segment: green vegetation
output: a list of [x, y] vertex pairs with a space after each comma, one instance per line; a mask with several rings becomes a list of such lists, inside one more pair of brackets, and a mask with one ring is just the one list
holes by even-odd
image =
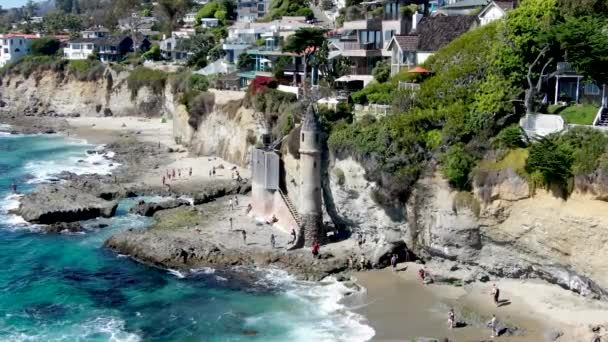
[[235, 10], [236, 8], [235, 4], [231, 1], [227, 0], [213, 0], [204, 5], [197, 13], [196, 18], [197, 22], [200, 24], [202, 18], [214, 18], [219, 19], [223, 26], [227, 24], [227, 20], [233, 20], [236, 16]]
[[161, 95], [164, 90], [167, 80], [168, 74], [162, 71], [146, 68], [141, 66], [134, 69], [129, 75], [127, 79], [127, 83], [128, 87], [131, 92], [131, 99], [135, 99], [140, 89], [144, 87], [149, 87], [155, 95]]
[[266, 16], [266, 19], [272, 20], [279, 19], [284, 16], [299, 16], [312, 17], [313, 13], [305, 0], [272, 0], [270, 5], [269, 12]]
[[372, 71], [374, 78], [377, 82], [382, 83], [386, 82], [389, 78], [390, 77], [391, 69], [389, 64], [385, 62], [378, 62]]
[[593, 122], [598, 112], [599, 107], [592, 105], [574, 105], [564, 106], [556, 105], [552, 105], [548, 107], [549, 114], [557, 114], [561, 115], [564, 119], [566, 123], [570, 124], [589, 125], [593, 124]]
[[61, 46], [60, 42], [57, 39], [49, 37], [43, 37], [38, 39], [33, 40], [30, 47], [32, 54], [37, 55], [54, 55], [57, 53]]
[[191, 228], [199, 224], [203, 218], [198, 210], [188, 207], [182, 207], [173, 209], [165, 210], [155, 213], [154, 217], [157, 222], [149, 229], [156, 230], [171, 230], [182, 229], [190, 227]]
[[50, 56], [42, 55], [38, 56], [34, 55], [28, 55], [15, 62], [0, 69], [0, 76], [3, 76], [11, 74], [18, 74], [23, 75], [24, 78], [28, 78], [35, 72], [41, 72], [47, 70], [58, 72], [63, 72], [68, 62], [57, 56]]
[[80, 81], [94, 81], [98, 80], [102, 78], [105, 71], [105, 66], [100, 62], [96, 60], [73, 60], [68, 63], [68, 72]]
[[[567, 192], [573, 182], [573, 176], [592, 173], [606, 163], [604, 133], [573, 130], [561, 136], [550, 137], [530, 144], [517, 124], [524, 108], [540, 107], [541, 93], [535, 89], [542, 67], [546, 64], [545, 74], [551, 73], [565, 54], [572, 65], [598, 83], [604, 80], [606, 68], [598, 67], [606, 64], [608, 41], [601, 28], [608, 24], [608, 8], [596, 3], [584, 11], [589, 18], [577, 16], [581, 9], [570, 6], [560, 7], [557, 0], [524, 0], [506, 19], [470, 31], [444, 47], [426, 61], [424, 67], [433, 72], [427, 76], [397, 75], [384, 82], [373, 82], [361, 91], [352, 94], [353, 102], [362, 104], [369, 103], [392, 104], [394, 114], [377, 120], [367, 120], [333, 127], [329, 140], [330, 149], [339, 155], [343, 153], [354, 156], [366, 166], [367, 176], [380, 185], [376, 199], [393, 201], [406, 199], [421, 170], [438, 160], [440, 170], [455, 189], [469, 190], [474, 170], [489, 172], [510, 167], [533, 183], [554, 188], [556, 184]], [[579, 106], [577, 114], [561, 113], [570, 122], [589, 123], [598, 111]], [[421, 89], [414, 91], [398, 90], [398, 81], [418, 82]], [[485, 158], [498, 160], [485, 162]], [[574, 52], [578, 48], [585, 53]]]

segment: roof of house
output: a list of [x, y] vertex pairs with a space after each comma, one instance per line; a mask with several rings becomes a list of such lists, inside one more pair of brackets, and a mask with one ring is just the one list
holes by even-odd
[[397, 44], [401, 51], [415, 51], [418, 49], [419, 39], [418, 35], [394, 35], [387, 47], [388, 50], [392, 49], [392, 44]]
[[95, 27], [91, 27], [85, 30], [81, 31], [82, 32], [108, 32], [110, 31], [106, 28], [102, 26], [97, 26]]
[[97, 38], [76, 38], [71, 40], [70, 40], [66, 43], [70, 44], [74, 44], [91, 43], [98, 43], [99, 39]]
[[111, 46], [117, 46], [122, 43], [125, 39], [129, 39], [133, 40], [130, 37], [126, 36], [107, 36], [109, 37], [100, 38], [96, 41], [98, 45]]
[[505, 11], [507, 11], [515, 8], [515, 2], [513, 1], [493, 1], [496, 5]]
[[456, 9], [474, 7], [482, 7], [488, 5], [488, 4], [491, 0], [462, 0], [464, 1], [459, 1], [452, 4], [447, 5], [442, 8], [446, 9]]
[[0, 33], [0, 38], [17, 38], [17, 37], [21, 38], [30, 39], [34, 39], [39, 38], [37, 35], [33, 34], [20, 33], [16, 32], [11, 32], [13, 33], [1, 34]]
[[500, 9], [505, 13], [510, 10], [514, 9], [514, 2], [512, 1], [492, 1], [480, 12], [478, 16], [481, 17], [492, 7], [496, 7]]
[[450, 16], [428, 17], [422, 18], [417, 27], [416, 33], [418, 34], [418, 51], [436, 51], [446, 45], [459, 36], [473, 28], [477, 23], [477, 16], [469, 16], [463, 15], [461, 16]]

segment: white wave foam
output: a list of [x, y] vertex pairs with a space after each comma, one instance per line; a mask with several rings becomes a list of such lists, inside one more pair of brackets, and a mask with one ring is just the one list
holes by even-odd
[[201, 267], [203, 268], [191, 269], [190, 268], [190, 272], [193, 274], [214, 274], [216, 270], [210, 267]]
[[34, 231], [39, 231], [41, 226], [29, 224], [22, 217], [8, 212], [19, 207], [19, 199], [24, 196], [20, 194], [10, 194], [3, 199], [0, 203], [0, 221], [4, 224], [11, 228], [8, 230], [15, 231], [23, 230]]
[[62, 342], [69, 341], [96, 341], [100, 340], [114, 342], [137, 342], [142, 341], [140, 337], [134, 333], [130, 333], [125, 330], [125, 321], [112, 317], [99, 317], [84, 322], [68, 325], [63, 323], [59, 326], [45, 326], [38, 329], [26, 332], [18, 331], [17, 328], [10, 326], [3, 327], [5, 322], [0, 322], [0, 328], [2, 331], [3, 341], [25, 342], [38, 341]]
[[55, 179], [53, 176], [65, 171], [71, 172], [78, 175], [87, 174], [108, 174], [120, 165], [112, 160], [107, 153], [96, 152], [91, 154], [80, 156], [74, 156], [62, 159], [58, 159], [41, 161], [30, 161], [25, 166], [26, 171], [34, 177], [30, 180], [27, 183], [42, 183], [51, 181]]
[[292, 322], [299, 322], [296, 317], [290, 318], [283, 317], [286, 313], [277, 312], [264, 314], [278, 317], [252, 317], [250, 323], [254, 323], [256, 319], [288, 321], [291, 326], [285, 327], [291, 331], [291, 338], [296, 341], [369, 341], [375, 334], [374, 328], [366, 324], [366, 318], [352, 311], [341, 302], [344, 297], [354, 291], [335, 279], [329, 279], [319, 282], [296, 281], [284, 271], [273, 269], [267, 272], [265, 277], [261, 281], [267, 285], [276, 286], [283, 289], [286, 296], [303, 304], [299, 307], [306, 312], [287, 313], [289, 315], [307, 316], [316, 324], [312, 325], [293, 324]]
[[173, 275], [178, 278], [181, 279], [185, 278], [185, 275], [179, 271], [177, 270], [172, 269], [168, 269], [167, 271], [168, 273]]
[[7, 124], [1, 124], [0, 122], [0, 131], [9, 131], [11, 129], [11, 125]]

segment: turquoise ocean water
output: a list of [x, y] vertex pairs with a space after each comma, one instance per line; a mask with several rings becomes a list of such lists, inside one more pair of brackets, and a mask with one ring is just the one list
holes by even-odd
[[[144, 229], [152, 223], [151, 219], [128, 214], [128, 210], [135, 200], [122, 200], [116, 218], [89, 221], [84, 225], [89, 228], [85, 234], [44, 234], [7, 211], [18, 206], [18, 197], [10, 193], [11, 182], [18, 182], [20, 192], [31, 191], [38, 183], [53, 180], [52, 175], [62, 171], [105, 173], [112, 171], [111, 161], [98, 154], [87, 154], [94, 146], [60, 136], [38, 135], [11, 135], [2, 132], [7, 126], [0, 126], [0, 341], [323, 341], [362, 341], [373, 337], [373, 329], [363, 323], [363, 318], [344, 307], [338, 300], [349, 290], [335, 281], [318, 284], [294, 281], [281, 271], [244, 269], [230, 270], [201, 269], [184, 276], [180, 273], [143, 266], [103, 248], [103, 242], [114, 233], [127, 228]], [[107, 228], [95, 228], [101, 223], [109, 224]]]

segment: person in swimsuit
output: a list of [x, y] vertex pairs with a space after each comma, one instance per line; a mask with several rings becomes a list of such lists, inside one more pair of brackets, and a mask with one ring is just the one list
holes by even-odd
[[455, 326], [455, 316], [453, 308], [451, 308], [448, 314], [448, 322], [450, 329], [454, 328]]
[[500, 291], [497, 287], [494, 283], [492, 289], [491, 294], [493, 297], [494, 302], [497, 307], [499, 304], [499, 295]]

